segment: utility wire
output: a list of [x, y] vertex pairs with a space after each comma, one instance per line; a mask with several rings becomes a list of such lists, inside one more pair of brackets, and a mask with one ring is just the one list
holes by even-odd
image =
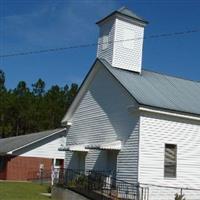
[[79, 45], [75, 45], [71, 46], [63, 47], [54, 48], [44, 49], [29, 51], [19, 52], [4, 54], [0, 55], [0, 58], [4, 58], [17, 56], [21, 56], [34, 54], [38, 54], [52, 52], [67, 50], [69, 49], [84, 48], [95, 46], [103, 44], [117, 43], [121, 42], [130, 41], [146, 39], [151, 39], [167, 37], [179, 36], [189, 34], [200, 32], [200, 29], [193, 29], [195, 30], [190, 30], [178, 32], [169, 33], [157, 34], [144, 37], [140, 37], [132, 39], [122, 40], [113, 41], [98, 43], [91, 43]]

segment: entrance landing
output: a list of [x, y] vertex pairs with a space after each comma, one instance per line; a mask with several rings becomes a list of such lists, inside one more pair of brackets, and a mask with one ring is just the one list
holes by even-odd
[[57, 187], [53, 189], [52, 194], [52, 199], [57, 200], [89, 200], [89, 199], [70, 190], [63, 188], [62, 188]]

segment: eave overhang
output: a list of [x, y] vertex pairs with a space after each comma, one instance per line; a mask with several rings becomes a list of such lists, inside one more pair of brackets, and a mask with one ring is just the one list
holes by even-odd
[[188, 113], [179, 112], [167, 109], [163, 109], [155, 107], [148, 106], [142, 105], [137, 106], [139, 107], [134, 107], [133, 111], [146, 112], [157, 114], [158, 114], [174, 117], [185, 119], [191, 120], [200, 121], [200, 117], [199, 115], [195, 115]]

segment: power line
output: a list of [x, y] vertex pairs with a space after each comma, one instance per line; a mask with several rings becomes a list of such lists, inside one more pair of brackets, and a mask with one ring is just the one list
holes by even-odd
[[118, 43], [121, 42], [137, 40], [141, 40], [144, 39], [144, 40], [149, 39], [153, 39], [167, 37], [179, 36], [189, 34], [200, 32], [200, 29], [193, 29], [195, 30], [190, 30], [178, 32], [166, 33], [152, 35], [144, 37], [140, 37], [132, 39], [122, 40], [113, 41], [101, 43], [91, 43], [79, 45], [76, 45], [64, 47], [52, 48], [46, 49], [34, 50], [30, 51], [18, 52], [13, 53], [5, 54], [0, 55], [0, 58], [4, 58], [18, 56], [22, 56], [34, 54], [38, 54], [51, 52], [62, 51], [72, 49], [81, 48], [85, 48], [95, 46], [102, 44]]

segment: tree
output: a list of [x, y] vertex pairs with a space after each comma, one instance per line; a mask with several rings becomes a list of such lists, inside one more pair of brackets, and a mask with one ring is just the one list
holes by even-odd
[[5, 108], [5, 91], [6, 93], [5, 86], [5, 75], [3, 71], [1, 69], [0, 71], [0, 133], [1, 133], [0, 137], [5, 137], [5, 116], [4, 112]]
[[39, 131], [56, 128], [60, 126], [60, 123], [64, 115], [77, 93], [78, 89], [78, 85], [74, 83], [69, 87], [67, 85], [63, 88], [56, 85], [52, 86], [49, 90], [45, 91], [45, 83], [42, 79], [38, 79], [36, 83], [32, 84], [32, 90], [29, 89], [25, 81], [19, 81], [15, 89], [11, 90], [7, 90], [4, 84], [5, 82], [5, 74], [0, 70], [0, 88], [4, 88], [0, 90], [0, 137], [5, 137], [26, 134]]
[[13, 109], [14, 113], [13, 114], [15, 117], [15, 123], [14, 127], [13, 127], [15, 131], [15, 135], [25, 134], [26, 133], [28, 129], [27, 127], [28, 122], [28, 118], [30, 117], [27, 112], [31, 106], [30, 103], [31, 94], [29, 89], [25, 81], [20, 81], [17, 86], [14, 90], [12, 95], [13, 97], [14, 104], [13, 105]]
[[78, 85], [76, 83], [72, 83], [69, 91], [68, 92], [68, 105], [70, 105], [74, 99], [78, 91]]
[[45, 92], [45, 83], [42, 79], [38, 79], [38, 81], [36, 83], [32, 84], [33, 90], [34, 95], [38, 96], [42, 96]]
[[5, 82], [5, 74], [1, 69], [0, 72], [0, 91], [6, 90], [5, 89], [5, 84], [4, 86]]
[[28, 89], [27, 85], [25, 81], [20, 81], [17, 86], [15, 90], [14, 91], [17, 95], [21, 97], [25, 95], [29, 92], [29, 87]]
[[65, 110], [67, 103], [67, 91], [65, 86], [65, 89], [60, 88], [58, 85], [53, 85], [48, 91], [45, 96], [46, 115], [47, 115], [46, 119], [48, 119], [50, 123], [49, 124], [49, 128], [58, 127], [60, 126], [60, 123], [66, 109]]

